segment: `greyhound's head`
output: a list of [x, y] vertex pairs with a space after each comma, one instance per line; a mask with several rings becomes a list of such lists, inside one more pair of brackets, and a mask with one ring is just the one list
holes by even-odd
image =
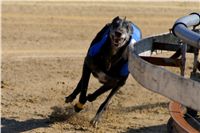
[[119, 17], [115, 17], [112, 21], [112, 22], [110, 26], [110, 35], [109, 35], [111, 40], [112, 46], [116, 49], [117, 49], [125, 45], [130, 38], [132, 33], [133, 33], [133, 29], [131, 27], [131, 23], [128, 21], [126, 21], [126, 18], [122, 19], [118, 16]]

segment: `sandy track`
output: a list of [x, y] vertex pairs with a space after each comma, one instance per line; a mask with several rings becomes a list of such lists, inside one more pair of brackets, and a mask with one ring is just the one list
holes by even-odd
[[[199, 3], [190, 3], [184, 2], [172, 3], [168, 2], [158, 3], [134, 2], [105, 2], [46, 2], [2, 2], [2, 53], [2, 99], [1, 103], [2, 107], [2, 119], [1, 130], [5, 133], [17, 133], [21, 132], [36, 133], [89, 132], [132, 132], [155, 133], [166, 132], [166, 123], [169, 117], [167, 107], [169, 100], [157, 94], [150, 92], [142, 87], [130, 76], [126, 84], [114, 97], [98, 128], [93, 128], [89, 122], [95, 114], [98, 107], [105, 98], [107, 94], [100, 97], [93, 104], [88, 103], [85, 111], [70, 117], [64, 114], [64, 106], [71, 108], [70, 104], [64, 104], [64, 97], [70, 93], [76, 85], [80, 77], [84, 56], [91, 40], [99, 30], [105, 23], [110, 21], [115, 15], [126, 16], [141, 27], [144, 36], [168, 31], [172, 25], [176, 18], [191, 12], [199, 11]], [[92, 77], [89, 88], [90, 92], [94, 91], [100, 84]]]

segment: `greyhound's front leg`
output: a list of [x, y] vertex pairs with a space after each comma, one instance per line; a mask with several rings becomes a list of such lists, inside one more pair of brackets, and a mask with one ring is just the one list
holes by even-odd
[[91, 121], [91, 124], [95, 127], [96, 127], [103, 113], [106, 109], [108, 105], [108, 104], [112, 97], [120, 88], [120, 86], [117, 86], [113, 88], [110, 93], [106, 99], [101, 105], [98, 110], [95, 116]]
[[83, 105], [86, 103], [87, 99], [86, 92], [87, 94], [88, 85], [90, 77], [91, 71], [89, 67], [85, 64], [84, 63], [82, 78], [81, 77], [80, 89], [80, 93], [79, 102], [75, 104], [75, 105], [74, 107], [76, 112], [80, 112], [83, 108]]
[[81, 90], [81, 86], [83, 81], [82, 78], [81, 78], [77, 86], [74, 90], [69, 96], [65, 97], [65, 101], [66, 103], [70, 103], [73, 102], [73, 101], [80, 92]]
[[[86, 97], [86, 96], [84, 97], [83, 95], [85, 91], [86, 93], [88, 86], [89, 80], [91, 72], [91, 71], [85, 63], [83, 66], [82, 76], [77, 86], [73, 92], [67, 97], [66, 96], [65, 102], [68, 103], [73, 101], [80, 92], [82, 93], [81, 99], [83, 99], [83, 101], [85, 101]], [[83, 103], [84, 103], [84, 102], [80, 102]]]
[[87, 99], [89, 102], [94, 102], [92, 101], [96, 100], [97, 97], [109, 90], [112, 89], [112, 86], [108, 84], [105, 84], [103, 85], [93, 93], [92, 94], [88, 94]]

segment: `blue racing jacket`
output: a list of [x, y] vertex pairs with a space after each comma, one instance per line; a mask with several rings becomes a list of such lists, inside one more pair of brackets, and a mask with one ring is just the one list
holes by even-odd
[[[104, 32], [102, 36], [98, 41], [91, 45], [91, 46], [88, 51], [88, 55], [92, 57], [96, 56], [100, 51], [103, 46], [104, 44], [105, 46], [107, 39], [108, 41], [109, 35], [109, 27], [108, 27], [102, 32]], [[133, 32], [129, 41], [128, 42], [129, 44], [134, 43], [140, 40], [142, 37], [141, 31], [136, 25], [132, 24]], [[128, 76], [129, 72], [128, 67], [128, 61], [126, 61], [122, 66], [120, 71], [120, 75], [123, 76]]]

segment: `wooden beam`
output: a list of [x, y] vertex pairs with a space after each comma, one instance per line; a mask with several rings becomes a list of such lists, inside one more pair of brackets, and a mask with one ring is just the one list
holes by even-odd
[[[156, 50], [160, 50], [173, 51], [177, 51], [181, 49], [181, 45], [180, 44], [172, 43], [158, 42], [153, 42], [152, 47], [152, 51]], [[193, 53], [194, 51], [194, 47], [193, 47], [189, 45], [187, 49], [187, 53]]]
[[167, 58], [158, 57], [154, 57], [140, 56], [140, 57], [146, 61], [155, 65], [164, 66], [179, 67], [181, 66], [181, 59], [177, 59]]

